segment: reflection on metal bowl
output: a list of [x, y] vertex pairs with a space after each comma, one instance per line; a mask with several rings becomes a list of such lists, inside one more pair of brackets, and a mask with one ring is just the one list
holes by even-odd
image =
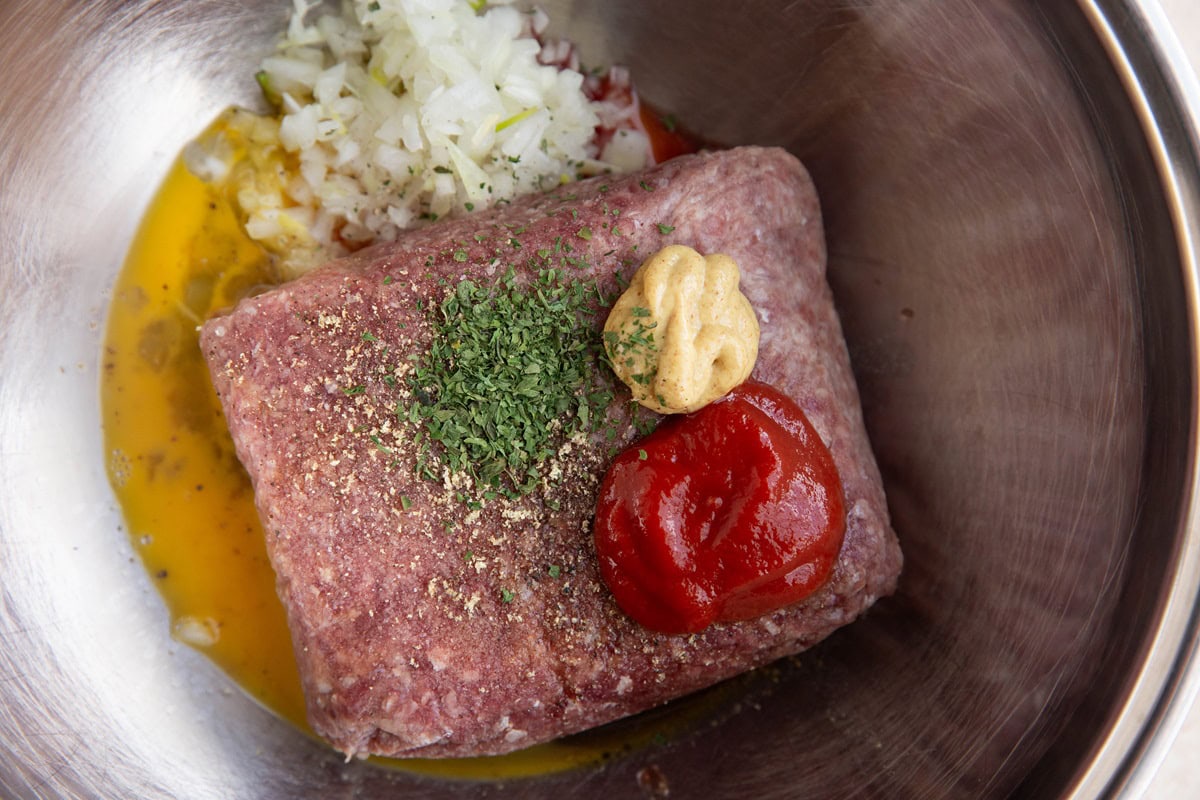
[[[663, 745], [638, 746], [599, 767], [512, 781], [505, 790], [523, 797], [630, 796], [668, 786], [673, 797], [1103, 797], [1129, 787], [1180, 682], [1195, 632], [1190, 616], [1200, 582], [1193, 509], [1196, 321], [1193, 254], [1197, 168], [1188, 119], [1151, 26], [1133, 3], [1103, 0], [1041, 5], [1014, 0], [831, 0], [643, 3], [630, 0], [563, 0], [543, 5], [591, 63], [628, 63], [646, 97], [711, 142], [786, 145], [809, 165], [825, 203], [833, 284], [907, 563], [900, 590], [861, 621], [726, 701], [718, 713]], [[240, 695], [204, 658], [170, 641], [163, 608], [130, 549], [105, 478], [96, 396], [107, 293], [141, 212], [176, 151], [227, 103], [255, 103], [254, 66], [284, 22], [287, 7], [240, 0], [5, 4], [0, 17], [22, 42], [1, 52], [0, 242], [0, 788], [5, 796], [212, 797], [489, 797], [495, 784], [444, 781], [342, 760]]]

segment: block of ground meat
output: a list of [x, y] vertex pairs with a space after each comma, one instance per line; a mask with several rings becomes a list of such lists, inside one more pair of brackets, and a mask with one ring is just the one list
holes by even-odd
[[[818, 198], [803, 165], [781, 149], [741, 148], [678, 158], [634, 176], [595, 178], [458, 219], [442, 221], [340, 260], [241, 304], [204, 325], [201, 341], [240, 458], [251, 478], [291, 632], [313, 729], [347, 755], [446, 757], [505, 753], [627, 716], [811, 646], [854, 619], [895, 586], [902, 560], [865, 432], [847, 353], [824, 273], [825, 253]], [[598, 573], [591, 529], [598, 485], [612, 453], [636, 440], [650, 412], [631, 412], [628, 391], [617, 385], [605, 429], [559, 441], [544, 485], [525, 495], [489, 499], [453, 470], [428, 460], [435, 449], [408, 411], [426, 399], [412, 372], [431, 353], [440, 306], [465, 278], [484, 287], [510, 273], [519, 284], [557, 268], [560, 280], [593, 282], [597, 297], [613, 297], [645, 258], [670, 243], [730, 255], [740, 264], [743, 290], [755, 307], [762, 331], [754, 379], [774, 385], [799, 403], [833, 455], [843, 483], [848, 525], [838, 561], [829, 582], [802, 602], [756, 619], [712, 626], [694, 635], [665, 635], [645, 629], [620, 611]], [[580, 324], [602, 326], [604, 313]]]

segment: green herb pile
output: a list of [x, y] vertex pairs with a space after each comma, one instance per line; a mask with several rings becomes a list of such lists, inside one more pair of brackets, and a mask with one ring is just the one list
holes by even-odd
[[425, 448], [417, 470], [429, 478], [436, 478], [435, 462], [470, 476], [485, 498], [499, 493], [511, 498], [530, 493], [544, 479], [545, 462], [554, 455], [561, 442], [578, 433], [592, 433], [605, 423], [605, 412], [613, 398], [609, 380], [601, 374], [602, 341], [593, 320], [606, 304], [593, 281], [566, 280], [561, 270], [546, 269], [528, 285], [519, 285], [511, 271], [494, 285], [485, 286], [463, 279], [434, 312], [435, 334], [431, 350], [418, 361], [408, 380], [416, 401], [408, 407], [408, 420], [421, 425], [425, 435], [439, 446]]

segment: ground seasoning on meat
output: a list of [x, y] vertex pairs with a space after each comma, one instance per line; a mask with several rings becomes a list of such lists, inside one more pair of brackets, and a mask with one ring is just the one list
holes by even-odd
[[601, 340], [593, 320], [607, 303], [592, 280], [567, 280], [561, 270], [543, 269], [529, 285], [519, 284], [512, 269], [491, 287], [463, 279], [432, 313], [435, 336], [429, 351], [420, 358], [408, 379], [414, 401], [400, 412], [422, 429], [422, 454], [417, 463], [418, 472], [432, 479], [445, 467], [469, 477], [477, 487], [512, 498], [527, 494], [551, 476], [542, 467], [564, 440], [600, 429], [613, 398], [611, 382], [600, 373]]

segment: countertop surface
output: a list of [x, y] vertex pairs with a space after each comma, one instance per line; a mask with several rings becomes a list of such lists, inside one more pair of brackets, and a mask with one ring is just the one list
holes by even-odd
[[[1157, 772], [1142, 796], [1144, 800], [1187, 800], [1200, 797], [1200, 704], [1194, 704], [1188, 714]], [[1175, 34], [1194, 68], [1200, 69], [1200, 0], [1159, 0], [1159, 4], [1174, 27]]]

